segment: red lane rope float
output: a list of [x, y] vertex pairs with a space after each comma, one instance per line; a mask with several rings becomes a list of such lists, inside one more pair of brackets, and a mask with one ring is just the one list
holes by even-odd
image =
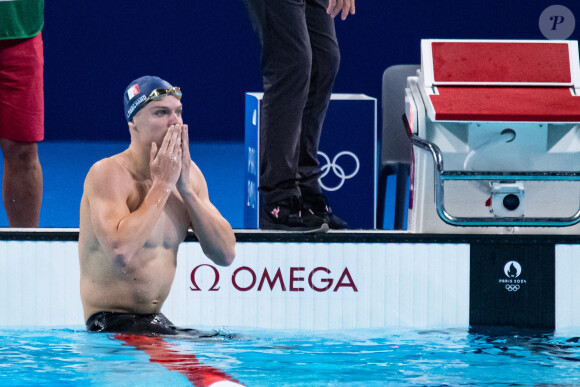
[[224, 372], [218, 369], [201, 363], [195, 355], [179, 351], [176, 347], [167, 342], [161, 337], [153, 337], [125, 334], [115, 334], [115, 339], [144, 352], [150, 356], [150, 362], [159, 363], [169, 370], [178, 372], [186, 376], [194, 386], [199, 387], [242, 386], [237, 380]]

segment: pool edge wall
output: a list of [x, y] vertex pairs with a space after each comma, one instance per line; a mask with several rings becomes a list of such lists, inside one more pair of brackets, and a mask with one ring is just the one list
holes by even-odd
[[[402, 327], [425, 329], [448, 327], [462, 328], [496, 326], [544, 330], [572, 329], [580, 325], [580, 310], [574, 307], [580, 291], [575, 285], [580, 268], [580, 237], [545, 235], [477, 235], [417, 234], [377, 231], [348, 231], [323, 234], [298, 234], [237, 229], [236, 261], [228, 268], [216, 266], [204, 256], [194, 236], [189, 235], [179, 251], [176, 277], [169, 297], [161, 311], [179, 326], [240, 327], [272, 329], [321, 330]], [[4, 301], [5, 313], [0, 314], [0, 327], [77, 326], [84, 324], [79, 294], [79, 268], [77, 252], [78, 229], [54, 229], [20, 230], [2, 229], [0, 233], [0, 299]]]

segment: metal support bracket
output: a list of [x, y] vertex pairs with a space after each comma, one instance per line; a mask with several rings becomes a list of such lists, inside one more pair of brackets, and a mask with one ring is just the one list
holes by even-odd
[[441, 219], [447, 223], [456, 226], [509, 226], [532, 227], [562, 227], [575, 225], [580, 222], [580, 209], [570, 217], [463, 217], [453, 216], [446, 211], [444, 204], [444, 181], [495, 180], [536, 181], [580, 181], [580, 172], [552, 171], [526, 172], [469, 171], [445, 171], [441, 151], [436, 145], [413, 134], [411, 138], [413, 145], [428, 151], [432, 156], [434, 164], [435, 200], [437, 212]]

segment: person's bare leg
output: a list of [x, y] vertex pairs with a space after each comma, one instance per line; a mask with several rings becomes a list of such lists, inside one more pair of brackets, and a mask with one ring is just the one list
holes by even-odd
[[10, 227], [38, 227], [43, 193], [43, 175], [38, 153], [38, 145], [34, 142], [17, 142], [5, 139], [0, 139], [0, 144], [4, 157], [4, 161], [2, 185], [2, 194], [5, 211], [7, 215]]

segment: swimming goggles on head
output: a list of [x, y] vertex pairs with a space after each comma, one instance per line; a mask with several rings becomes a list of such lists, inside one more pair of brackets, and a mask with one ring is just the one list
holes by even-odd
[[172, 87], [168, 89], [164, 88], [160, 88], [153, 90], [147, 98], [142, 104], [143, 106], [151, 101], [155, 100], [159, 100], [164, 97], [170, 95], [170, 94], [174, 96], [179, 100], [180, 100], [182, 96], [182, 91], [181, 93], [180, 87], [173, 87], [172, 85]]

